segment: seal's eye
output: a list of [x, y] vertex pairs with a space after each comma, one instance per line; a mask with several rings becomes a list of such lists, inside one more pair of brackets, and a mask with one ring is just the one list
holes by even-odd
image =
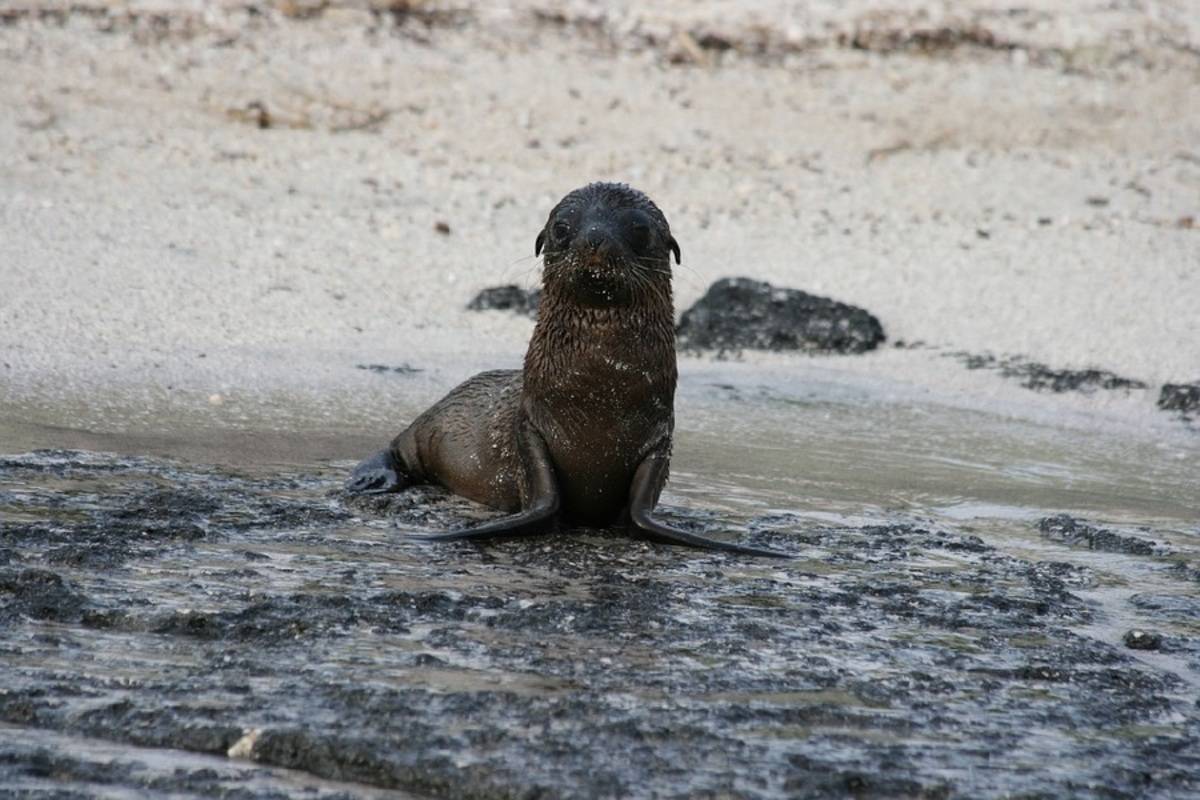
[[636, 223], [631, 227], [630, 242], [631, 247], [638, 253], [643, 253], [649, 245], [650, 239], [650, 230], [648, 226], [640, 223]]
[[566, 222], [560, 221], [554, 224], [552, 228], [552, 232], [555, 239], [559, 242], [564, 242], [570, 237], [570, 227]]

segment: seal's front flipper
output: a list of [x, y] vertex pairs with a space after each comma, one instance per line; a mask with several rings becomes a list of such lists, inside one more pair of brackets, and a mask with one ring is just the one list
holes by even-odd
[[673, 528], [653, 519], [650, 515], [666, 480], [668, 461], [664, 456], [650, 455], [641, 463], [635, 473], [630, 493], [630, 519], [633, 525], [650, 539], [658, 542], [758, 556], [781, 558], [793, 558], [789, 553], [763, 548], [757, 548], [716, 540]]
[[527, 422], [518, 429], [516, 441], [526, 479], [522, 484], [522, 512], [466, 529], [437, 534], [414, 534], [413, 538], [435, 541], [470, 540], [476, 541], [507, 536], [520, 536], [550, 532], [555, 526], [559, 509], [559, 495], [553, 467], [544, 440]]
[[409, 481], [390, 448], [379, 452], [359, 464], [345, 484], [345, 490], [351, 494], [379, 494], [400, 491], [408, 485]]
[[785, 552], [763, 548], [752, 547], [708, 538], [670, 527], [644, 516], [641, 520], [634, 519], [634, 525], [650, 539], [663, 544], [675, 544], [703, 549], [716, 550], [747, 555], [789, 559], [794, 557]]

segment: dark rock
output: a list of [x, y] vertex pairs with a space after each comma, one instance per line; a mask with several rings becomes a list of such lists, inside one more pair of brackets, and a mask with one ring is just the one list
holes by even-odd
[[1090, 392], [1099, 389], [1109, 390], [1122, 389], [1144, 389], [1147, 385], [1142, 381], [1122, 377], [1107, 371], [1093, 369], [1083, 370], [1056, 370], [1037, 363], [1030, 363], [1009, 369], [1001, 369], [1005, 377], [1014, 376], [1022, 378], [1022, 386], [1035, 390], [1047, 389], [1057, 393], [1072, 391]]
[[[6, 798], [37, 798], [41, 800], [78, 800], [95, 797], [168, 797], [223, 798], [227, 800], [285, 800], [300, 797], [322, 800], [347, 800], [374, 795], [352, 790], [358, 787], [332, 789], [321, 781], [298, 772], [283, 773], [246, 761], [227, 759], [219, 746], [205, 746], [205, 736], [215, 745], [223, 744], [224, 730], [196, 731], [191, 736], [171, 736], [173, 744], [186, 737], [195, 752], [186, 754], [178, 745], [168, 755], [148, 758], [149, 753], [132, 748], [115, 748], [103, 740], [24, 728], [0, 740], [0, 793]], [[241, 731], [233, 729], [235, 738]]]
[[1163, 639], [1162, 635], [1156, 632], [1137, 629], [1127, 631], [1123, 638], [1124, 644], [1130, 649], [1151, 651], [1160, 649], [1163, 643]]
[[[73, 720], [73, 727], [80, 731], [107, 738], [116, 730], [123, 731], [127, 741], [145, 747], [167, 747], [205, 753], [224, 754], [239, 737], [241, 729], [231, 724], [214, 724], [209, 720], [219, 712], [209, 708], [192, 706], [184, 699], [178, 708], [172, 703], [148, 707], [129, 700], [120, 700], [90, 708]], [[183, 721], [181, 711], [190, 712], [192, 719]]]
[[1044, 518], [1038, 522], [1038, 529], [1045, 536], [1053, 540], [1076, 545], [1084, 545], [1089, 549], [1107, 552], [1135, 555], [1168, 555], [1173, 552], [1172, 548], [1164, 544], [1134, 536], [1118, 533], [1086, 524], [1066, 514], [1061, 514], [1051, 517]]
[[203, 519], [220, 508], [220, 500], [206, 493], [178, 487], [169, 488], [152, 488], [129, 499], [113, 516], [120, 519], [151, 520], [156, 522], [175, 521], [182, 519]]
[[1179, 411], [1186, 416], [1200, 411], [1200, 381], [1188, 384], [1163, 384], [1157, 403], [1159, 409], [1171, 411]]
[[[1194, 582], [1200, 585], [1200, 568], [1188, 562], [1178, 562], [1165, 572], [1167, 574], [1178, 579]], [[1200, 535], [1200, 530], [1196, 532]]]
[[1130, 605], [1142, 610], [1156, 612], [1156, 616], [1194, 622], [1200, 619], [1200, 597], [1189, 595], [1151, 594], [1135, 594], [1129, 598]]
[[115, 567], [127, 559], [130, 553], [130, 549], [126, 547], [109, 547], [97, 546], [93, 543], [69, 544], [48, 550], [45, 555], [46, 561], [51, 564], [83, 568]]
[[[0, 735], [0, 785], [16, 796], [196, 796], [262, 800], [293, 796], [358, 797], [393, 788], [421, 796], [465, 798], [718, 797], [1133, 797], [1149, 794], [1190, 797], [1200, 785], [1200, 712], [1188, 694], [1200, 675], [1200, 646], [1189, 633], [1198, 611], [1182, 581], [1131, 598], [1131, 606], [1180, 658], [1167, 670], [1098, 635], [1090, 625], [1108, 612], [1075, 592], [1096, 585], [1098, 568], [1011, 555], [965, 530], [907, 524], [837, 525], [788, 509], [765, 513], [740, 525], [744, 541], [805, 551], [801, 560], [766, 565], [728, 555], [658, 547], [615, 530], [575, 529], [487, 544], [414, 542], [408, 530], [447, 530], [495, 513], [430, 487], [367, 501], [341, 498], [338, 472], [243, 474], [149, 459], [62, 453], [15, 456], [0, 464], [0, 484], [21, 522], [0, 520], [0, 544], [13, 554], [0, 573], [0, 714], [12, 735]], [[662, 516], [690, 530], [720, 537], [732, 524], [722, 513], [667, 507]], [[203, 539], [166, 535], [181, 518], [205, 531]], [[309, 790], [317, 778], [358, 782]], [[223, 757], [234, 742], [248, 759]], [[1111, 558], [1115, 571], [1132, 559]]]
[[744, 278], [725, 278], [714, 283], [702, 298], [683, 314], [677, 329], [677, 339], [684, 348], [724, 351], [755, 349], [776, 351], [789, 350], [836, 353], [860, 353], [876, 348], [886, 337], [878, 319], [863, 309], [794, 289], [774, 287], [768, 283]]
[[486, 288], [477, 294], [467, 305], [468, 310], [480, 311], [485, 310], [506, 310], [536, 318], [541, 296], [541, 289], [526, 290], [514, 285], [510, 284], [501, 286]]
[[1159, 649], [1165, 653], [1181, 655], [1193, 659], [1193, 669], [1200, 669], [1200, 637], [1188, 636], [1162, 636]]
[[423, 371], [406, 363], [396, 366], [390, 366], [382, 364], [356, 364], [354, 368], [380, 374], [385, 373], [408, 374], [413, 374]]
[[0, 571], [0, 621], [20, 615], [35, 619], [65, 622], [78, 621], [89, 604], [87, 599], [57, 573], [39, 569], [9, 570]]
[[252, 641], [264, 646], [318, 636], [336, 636], [356, 626], [368, 626], [377, 631], [402, 632], [407, 630], [406, 621], [412, 616], [404, 600], [396, 601], [392, 592], [386, 598], [309, 595], [299, 594], [286, 597], [270, 597], [237, 611], [207, 613], [189, 610], [172, 612], [152, 623], [151, 629], [154, 633], [198, 638], [205, 640], [229, 639], [237, 641]]
[[1107, 371], [1096, 369], [1075, 370], [1055, 369], [1037, 362], [1030, 361], [1021, 356], [1011, 356], [1000, 358], [990, 354], [973, 354], [962, 352], [954, 352], [947, 355], [961, 360], [969, 370], [992, 369], [999, 371], [1003, 377], [1018, 379], [1023, 387], [1034, 390], [1045, 390], [1057, 393], [1072, 391], [1091, 393], [1097, 390], [1126, 390], [1147, 388], [1146, 384], [1139, 380], [1122, 377]]
[[29, 777], [45, 780], [49, 779], [61, 781], [69, 780], [92, 785], [110, 785], [117, 782], [123, 776], [120, 769], [114, 765], [89, 763], [81, 765], [68, 755], [41, 748], [33, 752], [16, 764]]

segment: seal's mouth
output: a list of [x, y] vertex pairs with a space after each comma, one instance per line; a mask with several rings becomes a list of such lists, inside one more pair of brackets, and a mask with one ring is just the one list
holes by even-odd
[[597, 287], [605, 285], [611, 285], [623, 282], [623, 271], [616, 265], [610, 262], [597, 262], [599, 263], [585, 265], [575, 271], [575, 279], [588, 285]]
[[620, 232], [601, 222], [588, 225], [562, 247], [548, 250], [546, 261], [546, 286], [548, 290], [561, 292], [563, 298], [578, 305], [595, 308], [629, 306], [648, 292], [661, 294], [662, 270], [656, 268], [647, 257], [639, 257], [637, 249]]
[[599, 279], [616, 280], [622, 276], [623, 269], [618, 260], [606, 257], [597, 256], [581, 260], [574, 271], [580, 275], [592, 279]]
[[567, 268], [560, 274], [565, 279], [564, 286], [575, 300], [583, 305], [596, 307], [619, 305], [629, 302], [631, 295], [631, 288], [627, 271], [621, 260], [604, 253], [590, 253], [571, 258], [563, 266]]
[[566, 264], [576, 279], [617, 281], [625, 277], [626, 261], [614, 246], [592, 248], [582, 248], [568, 257]]

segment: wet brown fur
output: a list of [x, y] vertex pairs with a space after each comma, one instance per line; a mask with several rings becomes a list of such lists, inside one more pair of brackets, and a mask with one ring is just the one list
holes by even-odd
[[[547, 243], [543, 277], [544, 289], [537, 321], [521, 371], [490, 371], [471, 377], [419, 417], [392, 442], [392, 452], [409, 482], [436, 482], [458, 494], [502, 510], [516, 511], [527, 505], [530, 491], [517, 445], [517, 426], [527, 422], [541, 435], [550, 454], [560, 494], [560, 515], [572, 521], [601, 525], [617, 521], [627, 505], [634, 471], [652, 451], [669, 455], [674, 421], [673, 402], [677, 375], [669, 259], [671, 250], [678, 251], [663, 215], [645, 195], [620, 185], [594, 184], [569, 194], [555, 209], [538, 239], [538, 251]], [[653, 224], [651, 247], [642, 256], [618, 245], [602, 242], [593, 252], [580, 254], [578, 246], [566, 249], [553, 243], [552, 225], [574, 202], [585, 220], [611, 206], [640, 209]]]

